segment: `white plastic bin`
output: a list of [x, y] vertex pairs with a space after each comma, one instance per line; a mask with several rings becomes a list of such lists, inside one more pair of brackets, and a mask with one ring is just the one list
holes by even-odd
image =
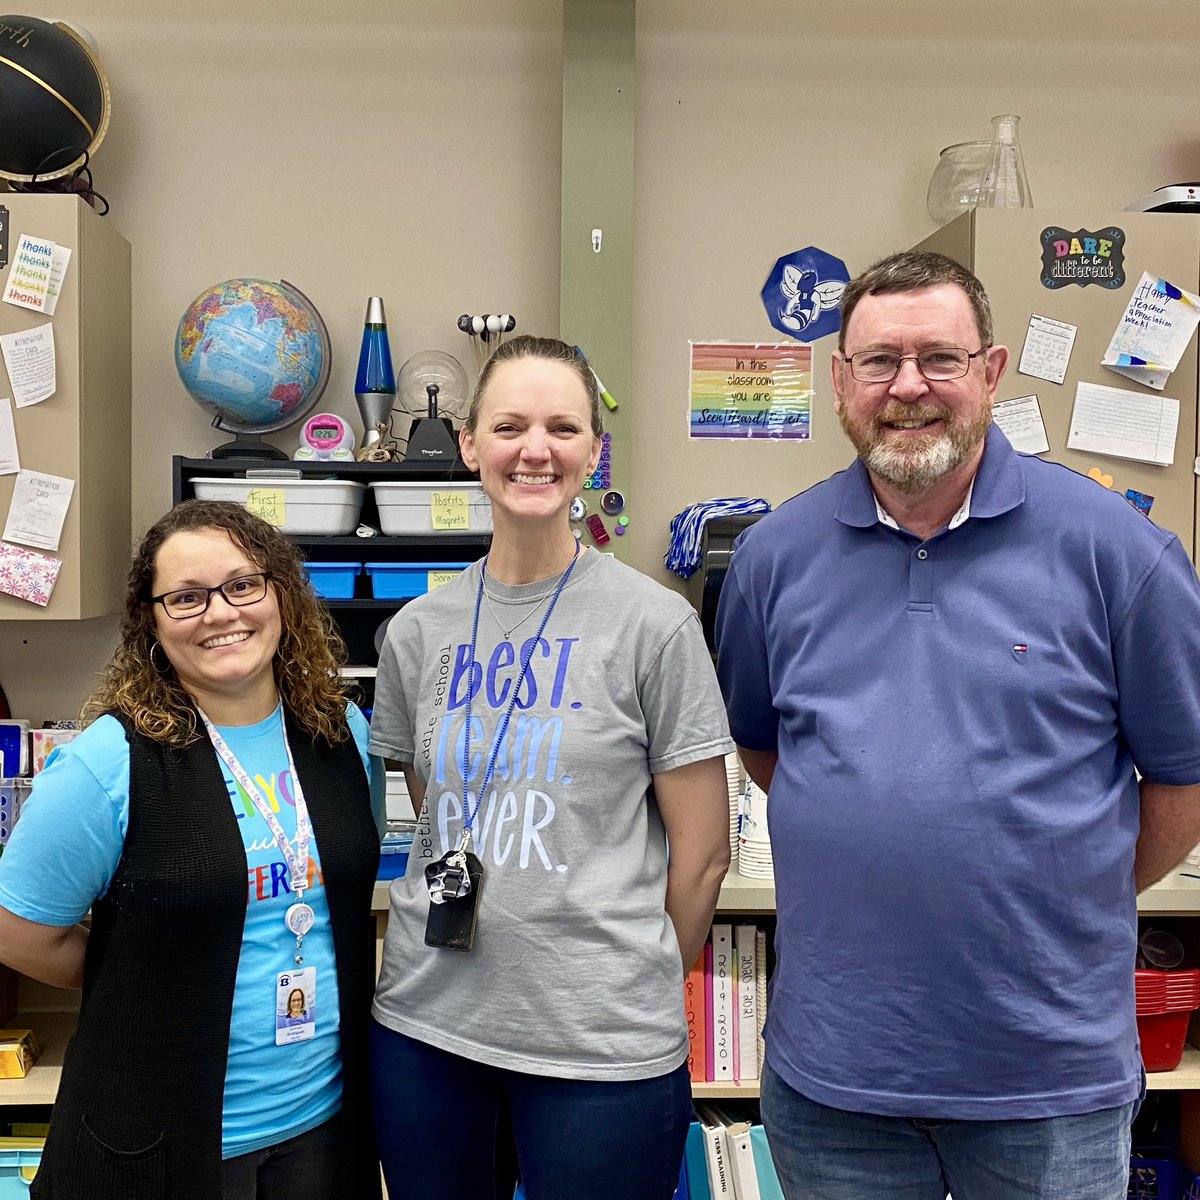
[[289, 534], [345, 536], [353, 534], [358, 524], [365, 491], [365, 484], [348, 481], [264, 477], [245, 478], [198, 477], [191, 480], [196, 498], [206, 500], [225, 500], [239, 503]]
[[492, 530], [491, 503], [478, 482], [437, 483], [404, 481], [381, 481], [371, 483], [378, 510], [381, 529], [385, 535], [416, 535], [439, 537], [461, 533], [486, 533]]

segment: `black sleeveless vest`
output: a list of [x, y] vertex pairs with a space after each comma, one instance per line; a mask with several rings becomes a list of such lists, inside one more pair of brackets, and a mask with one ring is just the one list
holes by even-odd
[[[78, 1028], [69, 1046], [43, 1159], [30, 1193], [35, 1200], [221, 1200], [221, 1116], [233, 994], [247, 904], [247, 869], [241, 836], [215, 752], [206, 738], [177, 749], [137, 734], [129, 720], [117, 713], [130, 744], [129, 824], [123, 851], [109, 890], [93, 907]], [[347, 1197], [371, 1199], [380, 1195], [378, 1162], [368, 1100], [367, 1034], [375, 971], [371, 896], [378, 866], [379, 840], [360, 757], [352, 737], [335, 746], [315, 742], [285, 713], [287, 733], [319, 849], [336, 955], [343, 1076], [338, 1150]], [[286, 966], [287, 937], [280, 922], [281, 969]], [[289, 1080], [279, 1078], [281, 1098]]]

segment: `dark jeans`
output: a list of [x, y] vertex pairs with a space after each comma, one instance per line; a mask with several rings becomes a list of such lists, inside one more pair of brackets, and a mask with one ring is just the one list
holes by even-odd
[[336, 1120], [331, 1120], [314, 1129], [275, 1145], [225, 1160], [222, 1165], [222, 1200], [343, 1200], [343, 1193], [339, 1187], [339, 1170], [334, 1132]]
[[497, 1172], [497, 1129], [507, 1109], [528, 1200], [670, 1200], [677, 1185], [684, 1141], [691, 1118], [690, 1084], [686, 1064], [666, 1075], [639, 1081], [595, 1082], [532, 1075], [487, 1066], [435, 1048], [371, 1022], [372, 1098], [389, 1200], [512, 1200], [511, 1182]]

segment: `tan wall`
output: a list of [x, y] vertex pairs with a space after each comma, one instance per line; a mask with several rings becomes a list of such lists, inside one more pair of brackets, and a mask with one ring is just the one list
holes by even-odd
[[[170, 505], [172, 453], [201, 455], [223, 439], [184, 393], [173, 364], [174, 329], [184, 309], [205, 286], [232, 276], [285, 277], [306, 292], [322, 312], [334, 345], [333, 375], [321, 406], [359, 422], [352, 389], [367, 295], [385, 296], [395, 366], [419, 349], [468, 350], [454, 323], [461, 311], [513, 311], [529, 329], [553, 329], [558, 319], [562, 13], [557, 0], [491, 0], [485, 5], [426, 0], [359, 0], [339, 6], [305, 0], [217, 0], [197, 6], [147, 5], [139, 0], [80, 0], [63, 13], [96, 38], [114, 97], [111, 129], [95, 160], [96, 185], [112, 201], [112, 220], [133, 246], [133, 538]], [[0, 679], [14, 708], [37, 719], [73, 715], [112, 648], [115, 620], [36, 628], [24, 622], [0, 626]], [[290, 451], [297, 443], [294, 428], [273, 439]]]
[[[1112, 0], [967, 0], [895, 4], [880, 0], [643, 0], [638, 4], [635, 347], [631, 478], [614, 481], [630, 496], [630, 561], [659, 577], [670, 515], [706, 496], [755, 494], [776, 502], [845, 463], [849, 454], [829, 410], [826, 342], [817, 343], [814, 442], [808, 446], [689, 445], [685, 419], [687, 338], [775, 338], [759, 302], [761, 284], [777, 256], [813, 243], [844, 258], [852, 270], [932, 232], [923, 195], [940, 146], [985, 135], [993, 112], [1017, 111], [1035, 201], [1059, 208], [1085, 196], [1090, 208], [1117, 209], [1158, 184], [1200, 177], [1200, 135], [1189, 89], [1200, 39], [1200, 5], [1178, 0], [1132, 6]], [[134, 534], [168, 505], [170, 453], [203, 453], [215, 437], [179, 385], [170, 355], [177, 318], [201, 287], [235, 274], [291, 279], [317, 302], [334, 337], [335, 367], [325, 406], [355, 418], [351, 388], [366, 295], [385, 295], [397, 365], [418, 348], [464, 349], [452, 322], [461, 310], [511, 309], [528, 329], [553, 329], [557, 321], [562, 8], [553, 0], [368, 0], [340, 6], [301, 0], [149, 7], [140, 0], [76, 0], [68, 14], [97, 37], [114, 95], [113, 127], [95, 162], [97, 185], [113, 200], [113, 221], [134, 246]], [[15, 706], [36, 718], [70, 713], [112, 645], [112, 620], [48, 629], [16, 624], [0, 629], [0, 678]]]
[[851, 453], [832, 412], [828, 375], [829, 337], [814, 344], [815, 401], [812, 445], [687, 444], [684, 416], [688, 338], [777, 340], [760, 303], [759, 292], [776, 257], [813, 244], [843, 259], [853, 274], [887, 252], [919, 242], [935, 228], [925, 209], [925, 190], [942, 146], [989, 136], [991, 114], [1016, 111], [1034, 201], [1059, 211], [1074, 203], [1114, 211], [1161, 184], [1200, 178], [1200, 128], [1194, 103], [1175, 82], [1192, 77], [1200, 41], [1200, 7], [1183, 0], [1133, 5], [1116, 0], [1016, 0], [892, 3], [864, 0], [820, 4], [782, 0], [656, 0], [638, 5], [638, 121], [634, 377], [639, 403], [630, 517], [651, 535], [637, 539], [633, 564], [660, 575], [669, 517], [690, 503], [710, 496], [755, 495], [777, 503], [849, 462]]

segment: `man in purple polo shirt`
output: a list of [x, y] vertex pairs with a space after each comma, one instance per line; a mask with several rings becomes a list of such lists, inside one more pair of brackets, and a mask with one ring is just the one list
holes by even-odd
[[751, 777], [768, 792], [778, 908], [777, 969], [772, 984], [761, 1104], [774, 1156], [790, 1200], [972, 1200], [1115, 1200], [1126, 1195], [1130, 1121], [1143, 1083], [1134, 1014], [1135, 893], [1169, 871], [1200, 838], [1200, 584], [1181, 543], [1109, 491], [1061, 466], [1016, 454], [990, 417], [1009, 351], [993, 344], [989, 303], [978, 279], [943, 256], [910, 251], [881, 261], [848, 286], [832, 378], [839, 420], [859, 453], [853, 466], [790, 500], [743, 535], [724, 586], [718, 620], [719, 670], [735, 738]]

